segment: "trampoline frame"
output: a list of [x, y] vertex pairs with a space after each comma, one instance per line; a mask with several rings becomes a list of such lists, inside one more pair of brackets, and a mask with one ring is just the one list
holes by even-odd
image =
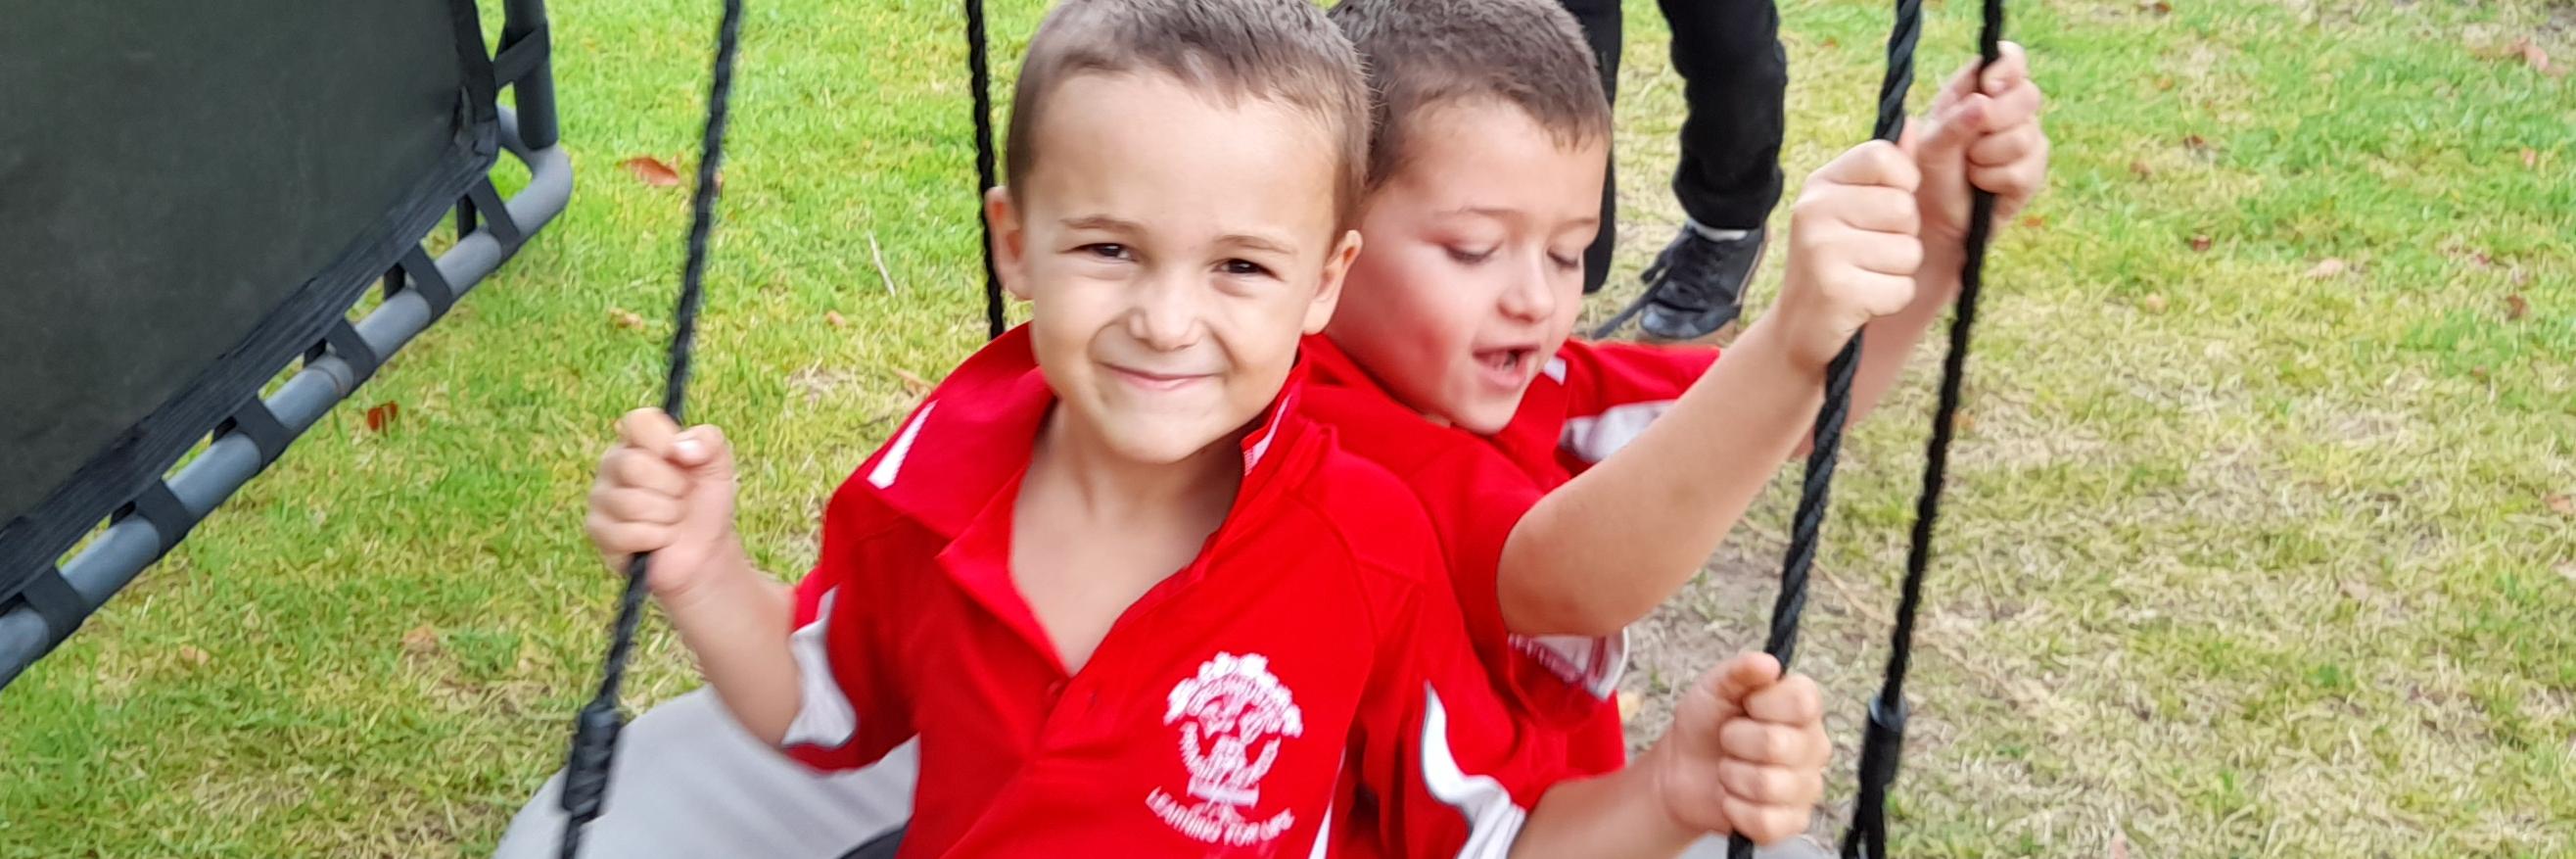
[[503, 198], [486, 175], [456, 202], [459, 240], [434, 258], [415, 243], [384, 277], [386, 297], [374, 311], [310, 345], [299, 369], [271, 394], [206, 428], [214, 438], [188, 465], [147, 485], [88, 545], [0, 606], [0, 690], [76, 631], [80, 624], [184, 538], [188, 531], [274, 461], [284, 448], [356, 391], [382, 362], [419, 335], [565, 209], [572, 189], [572, 164], [560, 145], [545, 0], [506, 0], [504, 27], [491, 63], [496, 86], [513, 92], [517, 109], [499, 109], [498, 132], [503, 150], [526, 166], [531, 178], [518, 194]]

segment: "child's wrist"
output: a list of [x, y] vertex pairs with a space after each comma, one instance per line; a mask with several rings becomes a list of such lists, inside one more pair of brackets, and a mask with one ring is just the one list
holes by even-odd
[[1684, 809], [1708, 798], [1681, 795], [1682, 789], [1675, 786], [1676, 780], [1687, 781], [1680, 773], [1687, 768], [1668, 735], [1629, 768], [1629, 774], [1638, 778], [1648, 791], [1655, 810], [1652, 819], [1661, 831], [1655, 834], [1661, 839], [1677, 839], [1684, 843], [1709, 835], [1727, 835], [1732, 827], [1710, 828], [1708, 821], [1699, 820]]
[[1726, 351], [1728, 361], [1770, 361], [1780, 369], [1777, 378], [1814, 380], [1820, 384], [1827, 367], [1848, 337], [1837, 339], [1831, 325], [1795, 308], [1777, 307], [1745, 331]]
[[701, 611], [704, 605], [723, 603], [746, 582], [759, 578], [737, 536], [728, 533], [702, 562], [707, 568], [678, 578], [686, 584], [677, 587], [656, 590], [653, 595], [666, 612], [676, 617]]
[[1966, 256], [1963, 240], [1947, 242], [1929, 240], [1925, 243], [1922, 261], [1915, 274], [1916, 293], [1911, 306], [1922, 307], [1926, 305], [1945, 306], [1955, 300], [1961, 283]]

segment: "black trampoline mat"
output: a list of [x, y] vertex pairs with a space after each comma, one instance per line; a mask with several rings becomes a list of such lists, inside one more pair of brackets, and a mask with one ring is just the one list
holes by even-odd
[[155, 427], [172, 404], [217, 389], [237, 404], [299, 344], [281, 345], [281, 328], [314, 328], [341, 312], [373, 276], [348, 269], [417, 238], [391, 236], [445, 208], [461, 175], [479, 172], [474, 134], [488, 133], [466, 107], [469, 75], [481, 74], [469, 0], [161, 0], [135, 3], [9, 3], [0, 37], [0, 275], [0, 524], [0, 538], [26, 538], [19, 521], [101, 460], [124, 457], [117, 479], [156, 472], [208, 427]]

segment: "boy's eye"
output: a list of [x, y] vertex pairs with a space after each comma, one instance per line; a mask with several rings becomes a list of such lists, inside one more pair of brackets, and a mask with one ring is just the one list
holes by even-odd
[[1583, 262], [1580, 257], [1557, 254], [1550, 254], [1549, 258], [1552, 264], [1563, 270], [1579, 270]]
[[1078, 250], [1102, 259], [1125, 260], [1131, 257], [1128, 247], [1120, 244], [1112, 243], [1094, 243], [1080, 246]]
[[1220, 270], [1229, 275], [1242, 276], [1267, 276], [1271, 274], [1270, 270], [1260, 264], [1240, 259], [1230, 259], [1220, 264]]
[[1455, 246], [1446, 246], [1446, 250], [1449, 256], [1455, 261], [1462, 264], [1471, 265], [1482, 263], [1491, 257], [1494, 252], [1492, 247], [1474, 250], [1467, 249]]

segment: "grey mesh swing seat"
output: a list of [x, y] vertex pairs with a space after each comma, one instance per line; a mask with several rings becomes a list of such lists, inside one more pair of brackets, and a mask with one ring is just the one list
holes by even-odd
[[[129, 3], [14, 3], [0, 39], [0, 271], [0, 687], [16, 678], [159, 557], [563, 210], [571, 189], [571, 165], [559, 146], [543, 0], [509, 0], [497, 53], [487, 52], [474, 0], [141, 0]], [[525, 189], [505, 199], [489, 177], [504, 152], [528, 167]], [[420, 244], [454, 209], [458, 241], [434, 258]], [[380, 284], [386, 299], [354, 324], [346, 314]], [[176, 473], [164, 473], [210, 432], [214, 441]], [[300, 360], [298, 371], [263, 398], [263, 385]], [[516, 112], [497, 106], [502, 87], [513, 90]]]

